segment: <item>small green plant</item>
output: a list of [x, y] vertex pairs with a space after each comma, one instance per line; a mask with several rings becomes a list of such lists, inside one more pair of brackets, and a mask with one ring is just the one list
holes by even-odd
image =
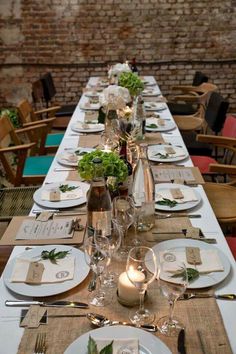
[[131, 96], [136, 96], [140, 94], [144, 89], [144, 85], [140, 78], [135, 74], [131, 72], [125, 72], [121, 74], [119, 78], [119, 85], [128, 89], [130, 93]]
[[89, 340], [87, 348], [88, 350], [88, 354], [112, 354], [113, 352], [113, 348], [112, 350], [113, 345], [113, 341], [102, 349], [100, 352], [98, 351], [96, 342], [95, 341], [91, 336], [89, 336]]
[[82, 179], [88, 180], [92, 180], [94, 173], [94, 169], [93, 158], [100, 158], [102, 161], [104, 176], [106, 178], [110, 176], [116, 177], [118, 183], [123, 182], [127, 178], [128, 174], [128, 170], [126, 165], [115, 152], [104, 152], [100, 150], [95, 150], [83, 156], [83, 158], [79, 161], [78, 166], [78, 171]]
[[2, 109], [0, 112], [0, 117], [4, 116], [2, 115], [7, 115], [10, 119], [14, 127], [15, 128], [19, 128], [21, 126], [18, 116], [17, 110], [15, 109]]

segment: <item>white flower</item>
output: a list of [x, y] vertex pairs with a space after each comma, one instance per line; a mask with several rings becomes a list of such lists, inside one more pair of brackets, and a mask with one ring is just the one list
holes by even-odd
[[129, 90], [123, 87], [122, 87], [115, 85], [111, 85], [106, 88], [103, 91], [99, 96], [99, 101], [102, 107], [109, 107], [109, 109], [114, 110], [121, 109], [125, 108], [127, 103], [131, 101]]
[[131, 70], [128, 64], [128, 63], [118, 63], [112, 66], [111, 67], [108, 72], [108, 77], [111, 78], [113, 76], [118, 76], [118, 77], [124, 72], [131, 72]]

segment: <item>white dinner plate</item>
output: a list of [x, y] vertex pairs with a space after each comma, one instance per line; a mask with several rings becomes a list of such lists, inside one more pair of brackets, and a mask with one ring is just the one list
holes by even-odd
[[145, 102], [144, 105], [145, 105], [145, 109], [148, 111], [162, 111], [167, 109], [167, 105], [165, 103], [159, 102]]
[[100, 96], [99, 95], [97, 91], [91, 91], [93, 90], [89, 91], [88, 91], [84, 93], [85, 96], [91, 98], [91, 97], [94, 98], [92, 97], [96, 98]]
[[77, 123], [75, 123], [71, 125], [71, 127], [72, 131], [80, 133], [89, 133], [100, 132], [104, 131], [104, 124], [101, 124], [100, 122], [99, 127], [97, 122], [94, 128], [85, 129], [87, 128], [85, 128], [79, 127]]
[[[83, 182], [71, 181], [60, 182], [47, 184], [36, 190], [33, 196], [34, 202], [40, 206], [52, 209], [55, 209], [68, 208], [80, 205], [86, 203], [87, 200], [86, 195], [89, 188], [89, 184]], [[83, 192], [83, 196], [81, 198], [69, 200], [56, 201], [54, 202], [46, 200], [42, 200], [41, 195], [42, 195], [42, 191], [46, 189], [47, 190], [58, 188], [61, 184], [67, 184], [70, 186], [77, 186], [81, 188]]]
[[87, 354], [87, 346], [90, 335], [96, 342], [96, 339], [110, 339], [111, 341], [115, 339], [122, 339], [137, 338], [139, 341], [139, 354], [152, 354], [156, 353], [161, 354], [171, 354], [171, 352], [167, 346], [156, 336], [143, 330], [137, 328], [126, 326], [121, 326], [117, 325], [119, 326], [104, 327], [93, 330], [86, 333], [82, 335], [78, 338], [65, 350], [64, 354]]
[[163, 132], [171, 130], [176, 128], [176, 126], [175, 122], [171, 120], [167, 120], [163, 119], [164, 123], [164, 125], [160, 125], [155, 128], [154, 126], [154, 128], [150, 127], [148, 127], [148, 119], [146, 119], [146, 123], [145, 128], [146, 131], [155, 132]]
[[208, 250], [213, 249], [217, 249], [220, 259], [224, 268], [224, 272], [213, 272], [206, 274], [201, 274], [199, 278], [189, 284], [188, 289], [198, 289], [212, 286], [217, 284], [224, 280], [228, 275], [230, 271], [230, 263], [228, 259], [224, 253], [216, 247], [212, 245], [197, 240], [183, 239], [176, 239], [174, 240], [170, 240], [161, 242], [157, 244], [152, 248], [155, 254], [158, 254], [158, 252], [163, 251], [170, 250], [168, 251], [175, 250], [181, 250], [187, 247], [198, 247], [201, 249], [206, 249]]
[[[85, 154], [79, 155], [79, 153], [88, 153], [93, 151], [96, 149], [90, 148], [83, 148], [77, 147], [79, 148], [73, 149], [73, 148], [65, 150], [59, 154], [57, 156], [57, 162], [63, 165], [68, 166], [76, 167], [78, 166], [78, 162], [84, 155]], [[76, 158], [76, 162], [75, 160], [72, 161], [68, 159], [66, 155], [70, 156], [70, 153], [72, 157]]]
[[47, 250], [49, 251], [56, 248], [56, 251], [70, 251], [70, 254], [75, 257], [75, 266], [74, 277], [72, 280], [68, 280], [64, 282], [58, 283], [48, 284], [32, 285], [24, 283], [14, 283], [10, 282], [10, 278], [12, 274], [17, 257], [12, 260], [6, 267], [3, 275], [3, 279], [6, 286], [12, 291], [18, 294], [31, 297], [39, 297], [50, 296], [62, 293], [69, 290], [73, 288], [82, 282], [87, 276], [89, 272], [89, 266], [86, 264], [84, 254], [82, 251], [71, 246], [61, 245], [47, 245], [43, 246], [37, 247], [31, 250], [28, 250], [19, 255], [18, 258], [31, 259], [40, 255], [43, 250]]
[[[189, 156], [188, 152], [184, 148], [172, 145], [152, 145], [148, 146], [148, 159], [152, 161], [165, 163], [166, 162], [175, 162], [183, 160]], [[165, 155], [165, 147], [169, 148], [172, 147], [176, 152], [176, 154], [181, 154], [181, 156], [176, 156], [173, 154], [169, 154], [169, 156], [167, 157], [162, 157], [159, 155], [155, 155], [159, 153]]]
[[160, 96], [161, 94], [160, 90], [157, 88], [145, 88], [142, 92], [142, 96], [147, 97], [151, 97]]
[[159, 210], [175, 212], [175, 211], [179, 211], [186, 210], [196, 207], [201, 201], [201, 197], [199, 193], [194, 189], [188, 186], [172, 183], [160, 183], [155, 185], [155, 193], [157, 196], [158, 192], [158, 191], [177, 188], [182, 189], [190, 190], [192, 189], [193, 190], [197, 200], [195, 201], [191, 201], [183, 203], [176, 204], [174, 207], [171, 207], [166, 205], [162, 205], [155, 203], [155, 209]]
[[90, 103], [92, 104], [85, 103], [81, 103], [79, 107], [81, 107], [79, 108], [86, 111], [87, 110], [91, 111], [92, 110], [97, 111], [95, 110], [99, 110], [100, 106], [100, 104], [98, 103]]

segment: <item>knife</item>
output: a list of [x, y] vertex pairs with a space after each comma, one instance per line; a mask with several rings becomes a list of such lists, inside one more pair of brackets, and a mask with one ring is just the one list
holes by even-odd
[[185, 343], [185, 330], [183, 329], [181, 329], [179, 333], [178, 338], [177, 344], [178, 352], [180, 354], [186, 354]]
[[24, 307], [26, 306], [37, 305], [45, 307], [55, 307], [78, 308], [82, 308], [84, 309], [89, 307], [88, 304], [80, 302], [64, 301], [47, 302], [33, 301], [16, 301], [6, 300], [5, 303], [6, 306], [19, 306]]
[[186, 300], [194, 298], [212, 298], [224, 300], [236, 300], [236, 294], [222, 294], [216, 295], [218, 294], [202, 293], [186, 293], [184, 294], [177, 299], [180, 300]]

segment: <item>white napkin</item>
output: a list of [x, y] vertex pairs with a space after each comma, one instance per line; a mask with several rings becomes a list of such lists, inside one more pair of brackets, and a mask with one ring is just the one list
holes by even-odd
[[[74, 275], [75, 261], [75, 256], [69, 255], [62, 259], [58, 259], [56, 264], [55, 264], [48, 260], [40, 260], [40, 263], [43, 263], [44, 267], [41, 283], [56, 283], [65, 281], [73, 279]], [[15, 263], [11, 277], [10, 282], [25, 282], [28, 271], [29, 266], [31, 262], [37, 261], [39, 259], [35, 258], [29, 259], [17, 258]]]
[[180, 204], [188, 202], [197, 201], [198, 199], [192, 189], [183, 189], [179, 188], [182, 193], [184, 197], [185, 198], [178, 199], [174, 199], [172, 195], [170, 190], [166, 189], [167, 190], [160, 190], [156, 193], [155, 198], [155, 202], [160, 201], [164, 199], [164, 198], [172, 201], [176, 200], [175, 201]]
[[80, 108], [83, 109], [93, 109], [98, 110], [100, 107], [99, 103], [93, 103], [87, 102], [83, 104], [80, 104]]
[[160, 127], [163, 126], [161, 127], [165, 126], [165, 123], [167, 123], [163, 120], [162, 119], [163, 123], [162, 125], [160, 124], [159, 123], [159, 118], [154, 117], [152, 118], [147, 118], [146, 121], [146, 125], [147, 127], [152, 124], [156, 124], [158, 128], [160, 125]]
[[92, 124], [80, 122], [77, 122], [74, 126], [75, 128], [80, 129], [99, 129], [104, 127], [104, 125], [102, 124], [98, 124], [100, 123], [96, 124], [97, 123]]
[[194, 265], [190, 264], [187, 262], [186, 253], [184, 250], [182, 251], [169, 250], [165, 251], [160, 251], [160, 262], [164, 262], [164, 257], [163, 257], [165, 253], [169, 253], [173, 254], [176, 258], [176, 260], [168, 263], [168, 267], [167, 267], [163, 270], [172, 272], [177, 270], [177, 262], [181, 262], [185, 263], [186, 267], [194, 268], [198, 270], [200, 274], [201, 273], [205, 273], [216, 272], [224, 271], [224, 268], [221, 261], [217, 250], [211, 249], [210, 250], [204, 249], [200, 249], [200, 255], [202, 263], [202, 264], [198, 265]]
[[[132, 339], [117, 339], [113, 340], [113, 354], [117, 354], [121, 352], [122, 348], [124, 351], [127, 347], [127, 353], [129, 348], [131, 354], [139, 354], [139, 344], [138, 339], [134, 339], [130, 338]], [[112, 339], [95, 339], [95, 341], [97, 345], [99, 351], [107, 345], [111, 343]]]
[[150, 95], [152, 96], [156, 96], [160, 94], [160, 92], [154, 89], [148, 88], [147, 88], [142, 91], [142, 95], [146, 96]]
[[145, 107], [146, 109], [161, 110], [166, 108], [166, 105], [164, 103], [158, 102], [145, 102]]
[[83, 197], [83, 192], [80, 186], [76, 186], [77, 188], [70, 191], [64, 192], [64, 193], [59, 190], [59, 186], [58, 188], [44, 189], [42, 190], [41, 197], [42, 200], [53, 201], [52, 197], [52, 193], [55, 192], [57, 193], [59, 198], [54, 200], [55, 201], [71, 200], [78, 199], [82, 197]]
[[69, 153], [71, 152], [66, 152], [61, 154], [61, 159], [72, 163], [77, 163], [82, 156], [78, 156], [74, 153], [73, 152]]
[[[184, 149], [180, 148], [175, 148], [173, 145], [172, 147], [175, 152], [176, 153], [169, 153], [164, 149], [160, 147], [156, 149], [152, 149], [151, 151], [151, 155], [149, 156], [160, 159], [160, 155], [156, 155], [159, 153], [162, 155], [166, 156], [166, 158], [171, 158], [182, 157], [186, 155]], [[163, 157], [163, 161], [165, 160]]]

